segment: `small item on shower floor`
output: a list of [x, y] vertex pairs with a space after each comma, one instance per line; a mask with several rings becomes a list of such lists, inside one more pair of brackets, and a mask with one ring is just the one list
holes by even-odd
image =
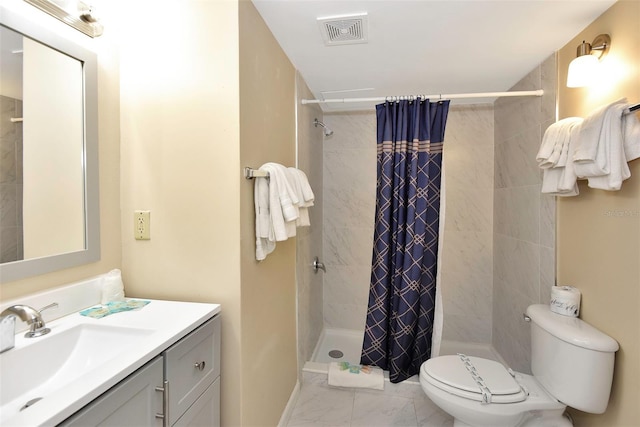
[[332, 350], [328, 352], [328, 354], [331, 358], [338, 359], [343, 357], [344, 355], [344, 353], [342, 351], [338, 350]]

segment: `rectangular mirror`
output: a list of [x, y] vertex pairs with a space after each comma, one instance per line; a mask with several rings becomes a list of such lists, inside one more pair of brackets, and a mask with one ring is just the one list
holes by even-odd
[[97, 116], [97, 59], [94, 53], [41, 27], [34, 25], [13, 11], [0, 7], [0, 282], [6, 282], [97, 261], [100, 257]]

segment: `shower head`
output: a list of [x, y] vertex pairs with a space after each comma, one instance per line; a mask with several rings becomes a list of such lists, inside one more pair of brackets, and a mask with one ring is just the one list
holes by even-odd
[[324, 123], [320, 122], [316, 117], [314, 120], [314, 126], [316, 127], [321, 126], [323, 129], [324, 135], [327, 137], [331, 136], [333, 133], [333, 131], [327, 127]]

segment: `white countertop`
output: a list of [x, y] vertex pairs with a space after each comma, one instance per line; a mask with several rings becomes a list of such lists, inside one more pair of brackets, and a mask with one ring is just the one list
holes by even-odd
[[[7, 411], [6, 420], [0, 410], [0, 425], [5, 426], [30, 426], [55, 425], [63, 421], [145, 364], [207, 320], [221, 312], [220, 304], [211, 304], [155, 300], [151, 302], [140, 310], [117, 313], [98, 319], [83, 316], [76, 312], [48, 322], [47, 327], [51, 328], [51, 332], [40, 340], [81, 324], [89, 324], [132, 328], [150, 330], [149, 334], [142, 337], [124, 351], [91, 371], [90, 375], [84, 375], [71, 381], [59, 390], [47, 394], [35, 404], [12, 416], [13, 411]], [[16, 337], [15, 348], [24, 348], [36, 342], [39, 338], [24, 338], [22, 333], [18, 333]], [[118, 342], [108, 342], [105, 346], [117, 346]], [[30, 366], [19, 366], [21, 370], [28, 370]], [[0, 356], [0, 363], [3, 355], [14, 350], [9, 350]], [[40, 356], [46, 359], [47, 353]], [[0, 378], [0, 386], [4, 378]], [[18, 400], [25, 400], [21, 396]]]

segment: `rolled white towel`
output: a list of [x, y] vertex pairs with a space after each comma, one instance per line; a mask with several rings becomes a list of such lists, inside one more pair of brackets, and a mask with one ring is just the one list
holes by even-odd
[[384, 390], [384, 379], [383, 372], [380, 368], [363, 365], [353, 365], [348, 362], [332, 362], [329, 367], [328, 378], [328, 384], [332, 386], [344, 387], [367, 388], [379, 390]]

